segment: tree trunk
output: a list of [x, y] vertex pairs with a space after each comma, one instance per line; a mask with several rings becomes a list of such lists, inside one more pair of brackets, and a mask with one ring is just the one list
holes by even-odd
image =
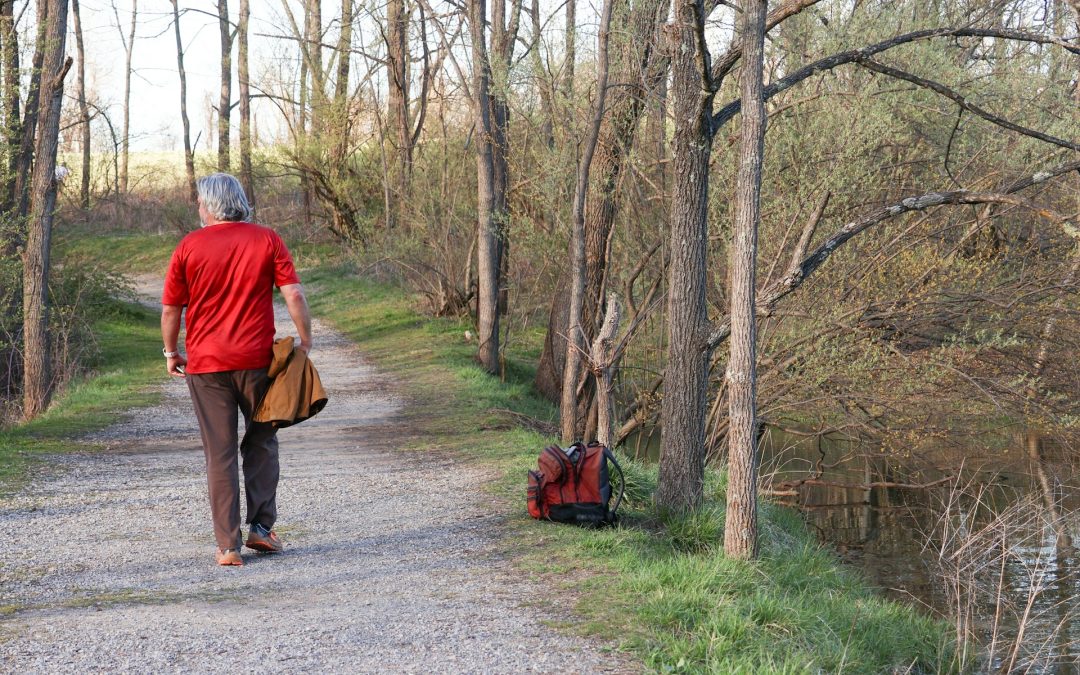
[[[496, 251], [497, 279], [494, 311], [498, 314], [506, 314], [508, 310], [508, 290], [505, 283], [509, 264], [509, 135], [510, 111], [508, 98], [510, 89], [509, 72], [514, 39], [506, 26], [506, 0], [494, 0], [492, 20], [491, 51], [495, 56], [492, 72], [490, 95], [492, 130], [491, 138], [493, 173], [493, 216], [496, 227]], [[498, 336], [497, 329], [495, 334], [497, 342]], [[521, 0], [510, 0], [515, 3]]]
[[21, 137], [17, 168], [15, 174], [15, 195], [18, 216], [26, 216], [29, 208], [29, 195], [28, 184], [34, 156], [35, 143], [40, 107], [40, 82], [45, 49], [45, 34], [50, 9], [56, 0], [38, 0], [37, 11], [37, 31], [30, 82], [26, 100], [21, 128]]
[[621, 310], [617, 295], [612, 292], [607, 299], [607, 313], [602, 327], [592, 345], [591, 352], [593, 365], [599, 372], [597, 387], [597, 441], [607, 447], [612, 447], [613, 439], [613, 405], [612, 401], [613, 379], [613, 368], [615, 357], [614, 338], [618, 334], [621, 315]]
[[742, 125], [734, 210], [735, 214], [730, 259], [730, 306], [731, 328], [727, 384], [729, 407], [728, 483], [725, 528], [725, 553], [733, 558], [749, 559], [757, 556], [757, 502], [756, 373], [755, 270], [757, 247], [757, 231], [760, 218], [760, 194], [766, 120], [763, 92], [763, 64], [766, 0], [748, 0], [743, 4], [741, 79], [742, 101]]
[[578, 373], [588, 344], [582, 330], [582, 309], [584, 302], [586, 279], [585, 205], [589, 182], [589, 175], [605, 111], [605, 104], [609, 74], [608, 57], [609, 32], [613, 0], [604, 0], [598, 39], [599, 46], [597, 64], [597, 96], [589, 129], [579, 164], [572, 215], [571, 271], [572, 285], [570, 299], [569, 325], [560, 409], [560, 427], [563, 442], [567, 444], [584, 439], [579, 432], [581, 426], [578, 413], [577, 394]]
[[566, 0], [565, 15], [565, 43], [562, 88], [562, 92], [568, 104], [573, 100], [576, 57], [576, 0]]
[[[129, 33], [126, 39], [121, 35], [125, 51], [125, 70], [121, 148], [119, 183], [121, 193], [126, 194], [128, 190], [129, 179], [130, 117], [130, 95], [131, 89], [132, 59], [137, 17], [137, 9], [138, 0], [132, 0], [131, 20]], [[119, 28], [119, 15], [117, 17]]]
[[309, 97], [311, 124], [310, 129], [316, 139], [321, 139], [324, 132], [324, 119], [325, 111], [323, 107], [325, 101], [326, 93], [322, 60], [322, 7], [321, 0], [305, 0], [305, 47], [307, 56], [310, 79], [309, 90]]
[[20, 112], [19, 59], [18, 35], [13, 17], [14, 0], [1, 0], [0, 5], [0, 37], [1, 42], [4, 91], [3, 109], [4, 121], [4, 134], [8, 160], [6, 176], [3, 181], [3, 193], [0, 199], [0, 209], [5, 213], [12, 212], [17, 202], [16, 191], [16, 178], [19, 168], [19, 156], [16, 150], [20, 144], [21, 135]]
[[407, 201], [412, 162], [411, 129], [409, 110], [409, 95], [410, 74], [408, 42], [409, 14], [406, 10], [405, 0], [389, 0], [387, 7], [387, 49], [389, 97], [388, 106], [388, 119], [392, 129], [393, 142], [396, 147], [395, 157], [396, 193], [392, 213], [388, 220], [394, 226], [402, 225], [403, 206]]
[[672, 158], [674, 182], [672, 199], [667, 309], [668, 315], [668, 354], [661, 411], [661, 452], [656, 502], [662, 510], [683, 511], [698, 508], [702, 502], [704, 471], [704, 426], [708, 355], [704, 347], [707, 328], [706, 286], [707, 222], [709, 159], [712, 142], [709, 116], [713, 95], [702, 87], [702, 72], [709, 64], [698, 64], [698, 42], [695, 36], [704, 10], [702, 0], [680, 0], [675, 10], [676, 22], [672, 37], [672, 85], [674, 129]]
[[254, 187], [251, 154], [251, 124], [248, 61], [248, 26], [250, 15], [249, 0], [240, 0], [237, 34], [238, 44], [238, 73], [240, 129], [240, 180], [252, 210], [253, 219], [256, 206], [256, 197]]
[[[301, 52], [299, 81], [297, 121], [295, 132], [295, 150], [298, 156], [304, 152], [308, 127], [309, 73], [307, 51], [310, 38], [309, 28], [311, 23], [308, 16], [310, 9], [310, 4], [304, 1], [304, 24], [300, 47]], [[309, 178], [306, 171], [300, 170], [300, 179], [305, 225], [310, 226], [311, 218], [312, 191]]]
[[218, 108], [218, 170], [226, 173], [230, 171], [230, 120], [231, 116], [232, 44], [232, 36], [228, 10], [228, 0], [217, 0], [221, 54], [220, 73], [220, 92]]
[[494, 374], [499, 371], [499, 318], [497, 307], [500, 268], [498, 256], [498, 222], [495, 216], [495, 179], [493, 129], [490, 91], [491, 67], [485, 34], [486, 0], [470, 0], [469, 13], [473, 66], [473, 86], [478, 182], [478, 361], [487, 372]]
[[194, 163], [194, 154], [191, 146], [190, 131], [190, 123], [187, 110], [187, 90], [186, 73], [184, 65], [184, 51], [181, 38], [178, 5], [178, 0], [170, 0], [172, 4], [177, 56], [178, 73], [180, 81], [180, 108], [183, 130], [184, 151], [185, 165], [190, 197], [193, 203], [197, 201], [197, 192]]
[[[603, 282], [607, 269], [607, 248], [618, 206], [618, 181], [623, 165], [631, 151], [648, 94], [666, 78], [666, 67], [658, 67], [655, 49], [659, 25], [666, 13], [671, 0], [645, 0], [635, 3], [628, 13], [621, 11], [614, 14], [612, 36], [620, 41], [612, 53], [611, 75], [606, 114], [602, 124], [590, 179], [585, 215], [586, 281], [582, 326], [588, 340], [593, 340], [603, 307]], [[559, 401], [563, 377], [568, 308], [564, 299], [568, 290], [564, 286], [557, 290], [549, 315], [548, 328], [535, 382], [537, 389], [552, 401]], [[593, 389], [586, 386], [578, 403], [579, 411], [590, 408]]]
[[334, 162], [335, 167], [343, 170], [348, 153], [350, 131], [349, 98], [349, 82], [351, 58], [353, 11], [352, 0], [342, 0], [341, 26], [338, 45], [338, 70], [335, 84], [333, 125], [335, 130], [334, 135], [337, 140]]
[[47, 330], [48, 318], [48, 286], [52, 222], [56, 199], [55, 167], [63, 92], [63, 80], [72, 61], [64, 61], [67, 27], [68, 0], [47, 0], [49, 5], [44, 33], [46, 48], [43, 56], [40, 100], [47, 105], [43, 115], [39, 115], [31, 190], [29, 227], [24, 259], [23, 300], [24, 334], [24, 418], [29, 420], [41, 413], [48, 401], [51, 381]]
[[86, 210], [90, 208], [91, 134], [89, 108], [87, 104], [85, 81], [85, 55], [80, 12], [79, 0], [71, 0], [71, 8], [78, 55], [77, 90], [81, 129], [81, 174], [79, 203], [82, 209]]

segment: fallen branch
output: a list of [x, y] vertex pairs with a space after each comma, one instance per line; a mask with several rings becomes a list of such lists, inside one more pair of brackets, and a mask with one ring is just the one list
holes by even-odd
[[514, 419], [518, 425], [546, 436], [556, 436], [558, 433], [558, 427], [553, 423], [537, 419], [530, 416], [513, 410], [500, 408], [491, 408], [486, 412], [506, 415]]
[[887, 481], [875, 481], [859, 484], [813, 478], [777, 482], [773, 484], [780, 490], [791, 490], [804, 486], [813, 486], [836, 487], [848, 489], [867, 490], [878, 488], [892, 488], [917, 490], [926, 489], [955, 480], [956, 476], [948, 476], [931, 482], [918, 484]]

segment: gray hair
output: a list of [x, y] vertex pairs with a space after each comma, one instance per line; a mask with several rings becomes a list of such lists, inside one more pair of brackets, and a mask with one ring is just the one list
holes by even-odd
[[215, 173], [197, 180], [197, 192], [203, 206], [212, 216], [225, 222], [242, 221], [251, 218], [251, 208], [240, 183], [236, 177], [225, 173]]

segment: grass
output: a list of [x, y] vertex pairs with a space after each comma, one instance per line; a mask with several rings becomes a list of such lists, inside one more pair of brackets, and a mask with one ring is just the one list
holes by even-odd
[[[127, 229], [111, 229], [104, 232], [94, 225], [67, 222], [58, 230], [54, 248], [58, 258], [72, 257], [99, 266], [104, 269], [125, 274], [153, 274], [164, 275], [172, 253], [182, 236], [179, 232], [171, 231], [163, 234]], [[324, 264], [342, 257], [342, 245], [324, 241], [290, 241], [289, 248], [297, 267], [304, 268]], [[282, 236], [288, 236], [288, 232], [282, 232]]]
[[631, 482], [630, 506], [619, 529], [591, 531], [529, 520], [524, 509], [524, 477], [542, 447], [554, 439], [523, 428], [501, 410], [512, 410], [543, 422], [555, 423], [556, 410], [532, 392], [530, 363], [535, 363], [537, 344], [523, 344], [521, 358], [509, 358], [505, 383], [482, 372], [472, 359], [476, 346], [465, 341], [466, 322], [425, 318], [409, 307], [413, 299], [401, 291], [358, 279], [347, 266], [306, 271], [304, 276], [315, 315], [328, 319], [359, 343], [364, 353], [401, 382], [410, 401], [409, 425], [417, 434], [412, 445], [454, 451], [499, 468], [503, 477], [490, 487], [510, 512], [511, 535], [505, 544], [522, 570], [564, 590], [550, 602], [576, 596], [582, 632], [610, 638], [640, 658], [648, 668], [661, 672], [786, 673], [844, 672], [873, 673], [894, 671], [939, 672], [955, 669], [948, 626], [873, 593], [865, 582], [813, 539], [795, 512], [766, 503], [761, 509], [762, 557], [756, 562], [735, 561], [722, 555], [725, 477], [719, 472], [710, 472], [706, 508], [694, 515], [666, 518], [652, 511], [649, 498], [656, 481], [656, 469], [622, 459]]
[[54, 249], [59, 259], [75, 256], [114, 271], [120, 271], [126, 274], [139, 273], [164, 274], [173, 250], [181, 237], [175, 233], [160, 235], [142, 232], [110, 232], [105, 237], [85, 226], [66, 224], [57, 233]]
[[141, 405], [149, 405], [157, 402], [157, 395], [149, 392], [150, 386], [165, 377], [160, 352], [160, 330], [157, 314], [136, 304], [117, 301], [100, 311], [93, 327], [98, 343], [98, 357], [90, 365], [90, 371], [70, 384], [42, 415], [29, 423], [0, 431], [0, 491], [15, 490], [25, 479], [28, 466], [48, 454], [86, 449], [86, 445], [77, 443], [74, 439], [91, 431], [106, 427], [116, 421], [117, 412]]

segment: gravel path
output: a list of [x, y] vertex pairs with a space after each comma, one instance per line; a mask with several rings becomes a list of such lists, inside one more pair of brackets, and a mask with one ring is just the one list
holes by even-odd
[[[20, 608], [0, 621], [0, 672], [225, 672], [239, 669], [272, 672], [630, 672], [639, 668], [609, 646], [557, 632], [546, 625], [563, 619], [533, 602], [544, 590], [514, 570], [500, 554], [501, 517], [483, 490], [492, 473], [446, 455], [402, 452], [392, 445], [402, 432], [397, 417], [405, 403], [393, 395], [393, 383], [372, 369], [348, 340], [316, 322], [314, 358], [331, 400], [319, 417], [281, 432], [280, 532], [287, 548], [280, 556], [245, 554], [246, 566], [220, 569], [211, 560], [214, 551], [201, 448], [185, 383], [168, 382], [161, 405], [128, 413], [119, 423], [89, 438], [109, 450], [52, 457], [22, 493], [0, 500], [0, 611]], [[279, 333], [292, 334], [292, 327], [279, 309]]]

